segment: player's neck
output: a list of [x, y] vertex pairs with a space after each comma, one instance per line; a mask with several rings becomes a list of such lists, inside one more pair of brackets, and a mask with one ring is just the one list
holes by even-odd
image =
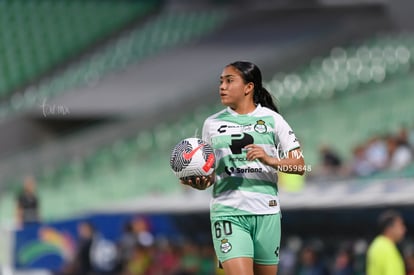
[[256, 109], [256, 105], [254, 103], [250, 102], [246, 102], [238, 105], [234, 107], [231, 107], [233, 110], [234, 111], [239, 114], [247, 114], [251, 113]]
[[391, 234], [383, 233], [382, 236], [386, 238], [391, 241], [391, 242], [396, 243], [396, 241]]

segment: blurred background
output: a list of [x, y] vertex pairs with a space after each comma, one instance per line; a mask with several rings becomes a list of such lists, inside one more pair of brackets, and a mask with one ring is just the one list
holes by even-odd
[[[256, 63], [262, 70], [265, 85], [275, 98], [282, 114], [294, 130], [302, 145], [308, 171], [305, 177], [279, 174], [279, 186], [283, 215], [280, 275], [296, 275], [302, 267], [319, 260], [329, 274], [364, 274], [366, 248], [377, 233], [376, 222], [379, 212], [393, 208], [402, 213], [408, 230], [400, 247], [409, 271], [414, 269], [414, 161], [413, 157], [414, 135], [414, 21], [412, 17], [414, 2], [407, 0], [162, 0], [0, 0], [0, 274], [219, 274], [211, 244], [209, 217], [210, 191], [193, 190], [180, 185], [168, 166], [171, 149], [183, 138], [201, 135], [202, 123], [206, 117], [221, 109], [218, 93], [219, 76], [224, 66], [236, 60], [246, 60]], [[351, 266], [351, 273], [338, 273], [342, 266]]]

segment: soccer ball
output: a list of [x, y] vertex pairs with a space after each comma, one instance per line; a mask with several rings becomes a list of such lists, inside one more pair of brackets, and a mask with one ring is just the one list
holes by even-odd
[[174, 173], [178, 178], [183, 179], [196, 177], [207, 176], [211, 175], [214, 171], [215, 165], [215, 157], [213, 149], [209, 144], [202, 140], [197, 138], [186, 138], [178, 143], [173, 149], [170, 159], [170, 165]]

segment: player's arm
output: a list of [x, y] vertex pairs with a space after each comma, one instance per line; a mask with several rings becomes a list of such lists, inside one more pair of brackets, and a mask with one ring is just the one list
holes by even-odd
[[284, 158], [273, 157], [268, 155], [260, 145], [251, 144], [246, 146], [247, 152], [246, 156], [249, 161], [253, 161], [257, 159], [266, 165], [270, 166], [279, 171], [285, 172], [286, 173], [302, 175], [304, 174], [306, 169], [304, 160], [302, 152], [300, 148], [295, 149], [288, 152], [287, 156]]
[[278, 170], [286, 173], [302, 175], [304, 174], [306, 169], [302, 151], [300, 148], [298, 148], [288, 152], [288, 154], [287, 158], [280, 159], [278, 158], [271, 157], [270, 162], [268, 165]]
[[277, 170], [285, 173], [303, 175], [307, 169], [306, 168], [303, 155], [300, 144], [292, 129], [282, 116], [278, 115], [273, 116], [275, 120], [274, 139], [279, 142], [276, 146], [277, 150], [279, 146], [283, 153], [281, 156], [269, 156], [261, 146], [253, 144], [246, 146], [247, 151], [247, 159], [252, 160], [257, 159], [263, 163]]

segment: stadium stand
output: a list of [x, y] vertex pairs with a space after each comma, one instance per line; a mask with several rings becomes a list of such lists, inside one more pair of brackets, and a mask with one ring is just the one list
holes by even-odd
[[[401, 124], [412, 123], [409, 116], [413, 94], [414, 84], [409, 67], [413, 60], [410, 51], [413, 45], [393, 42], [394, 48], [383, 41], [410, 41], [410, 36], [399, 36], [395, 39], [386, 38], [376, 38], [363, 43], [351, 55], [352, 49], [332, 48], [331, 55], [318, 62], [314, 60], [304, 73], [292, 73], [279, 80], [281, 73], [277, 73], [273, 79], [267, 83], [269, 89], [282, 103], [282, 110], [286, 108], [285, 116], [297, 131], [298, 136], [305, 141], [303, 145], [307, 163], [318, 163], [317, 149], [321, 143], [337, 144], [339, 152], [349, 159], [354, 145], [376, 133], [393, 130]], [[136, 137], [116, 140], [111, 146], [103, 147], [86, 159], [74, 159], [64, 163], [57, 170], [44, 169], [39, 180], [42, 184], [41, 195], [45, 210], [45, 217], [49, 219], [67, 215], [86, 208], [103, 204], [109, 196], [115, 201], [140, 196], [171, 194], [182, 191], [168, 167], [168, 159], [171, 147], [178, 141], [175, 137], [192, 136], [209, 114], [213, 113], [222, 106], [217, 105], [212, 107], [200, 107], [191, 114], [187, 114], [183, 119], [171, 124], [162, 123], [151, 129], [139, 132]], [[334, 64], [336, 59], [341, 64], [372, 65], [368, 70], [368, 76], [364, 76], [361, 68], [360, 74], [352, 75], [359, 70], [353, 67], [346, 71], [335, 72], [335, 65], [339, 68], [344, 66]], [[378, 54], [367, 54], [375, 61], [368, 60], [363, 63], [364, 55], [360, 53], [366, 51], [374, 39]], [[348, 76], [345, 88], [343, 78], [327, 78], [328, 73]], [[399, 175], [413, 176], [411, 165]], [[364, 126], [357, 131], [351, 131], [356, 120]], [[393, 174], [385, 172], [374, 177], [389, 177]], [[382, 78], [376, 78], [375, 72], [382, 68]], [[329, 79], [333, 82], [327, 85], [322, 79]], [[306, 88], [311, 83], [317, 83], [313, 88]], [[387, 101], [387, 109], [383, 108], [383, 101]], [[50, 207], [59, 201], [59, 207]], [[67, 207], [77, 201], [76, 207]], [[392, 50], [393, 59], [387, 53]], [[293, 104], [287, 99], [294, 98]], [[302, 89], [300, 83], [306, 83]], [[303, 93], [307, 96], [297, 96]], [[67, 195], [70, 189], [72, 195]], [[407, 99], [402, 103], [401, 98]]]
[[[0, 99], [4, 101], [11, 97], [14, 91], [32, 82], [63, 63], [81, 53], [104, 38], [121, 29], [133, 21], [153, 11], [157, 6], [157, 1], [106, 1], [102, 2], [92, 1], [30, 1], [16, 1], [1, 1], [0, 6], [1, 21], [0, 56], [3, 61], [1, 69], [2, 77], [0, 84]], [[95, 16], [90, 16], [92, 12]]]
[[[121, 69], [131, 63], [136, 63], [162, 51], [180, 45], [184, 45], [189, 42], [202, 36], [212, 30], [226, 18], [226, 13], [222, 10], [211, 10], [203, 11], [196, 11], [176, 12], [166, 11], [154, 17], [143, 25], [138, 26], [111, 43], [107, 45], [102, 49], [94, 52], [91, 56], [68, 68], [59, 75], [53, 78], [49, 81], [44, 81], [35, 88], [31, 87], [22, 94], [18, 94], [8, 102], [4, 103], [0, 108], [0, 115], [6, 116], [10, 113], [20, 110], [28, 109], [34, 105], [41, 98], [51, 98], [72, 88], [79, 86], [86, 85], [102, 77], [109, 72]], [[93, 36], [85, 35], [86, 37], [90, 38]], [[142, 12], [143, 9], [137, 9]], [[105, 20], [104, 16], [101, 20]]]
[[346, 48], [336, 47], [332, 49], [330, 55], [322, 58], [316, 58], [312, 60], [310, 64], [297, 72], [289, 74], [278, 72], [268, 84], [269, 90], [273, 91], [275, 97], [279, 99], [282, 104], [294, 104], [298, 101], [314, 98], [318, 99], [332, 97], [335, 93], [346, 92], [361, 84], [374, 82], [379, 83], [383, 82], [387, 77], [400, 73], [405, 73], [410, 69], [410, 65], [414, 63], [414, 37], [410, 34], [390, 35], [383, 35], [364, 41], [358, 45]]
[[[58, 93], [80, 85], [84, 85], [91, 80], [91, 76], [98, 78], [111, 71], [119, 70], [130, 63], [135, 63], [157, 53], [167, 49], [188, 43], [206, 34], [222, 22], [227, 16], [222, 10], [212, 10], [208, 11], [197, 11], [173, 12], [167, 11], [155, 16], [147, 22], [135, 28], [83, 61], [79, 65], [70, 68], [60, 75], [42, 85], [37, 89], [29, 88], [22, 97], [19, 93], [11, 99], [10, 104], [5, 103], [2, 114], [6, 116], [11, 114], [7, 110], [15, 111], [35, 104], [37, 98], [52, 97]], [[114, 143], [113, 149], [105, 146], [87, 159], [64, 161], [57, 170], [54, 163], [51, 168], [45, 167], [39, 176], [42, 187], [40, 196], [45, 203], [45, 209], [49, 209], [52, 204], [59, 202], [59, 207], [53, 207], [52, 214], [47, 210], [45, 214], [46, 219], [57, 217], [68, 214], [67, 210], [80, 211], [89, 205], [96, 206], [98, 202], [102, 202], [101, 198], [106, 197], [115, 191], [119, 194], [119, 198], [129, 193], [136, 181], [138, 175], [135, 171], [132, 177], [128, 177], [134, 169], [132, 165], [114, 173], [110, 168], [116, 164], [122, 168], [122, 164], [128, 160], [123, 152], [130, 153], [137, 149], [131, 143], [121, 140]], [[13, 196], [19, 183], [17, 179], [9, 181], [7, 185], [12, 187], [10, 196], [1, 201], [10, 207], [1, 207], [1, 210], [9, 213], [13, 212], [10, 208]], [[122, 179], [129, 179], [130, 185], [126, 183], [124, 188], [117, 188], [113, 190], [110, 186], [113, 182], [117, 173], [123, 174]], [[142, 184], [137, 190], [141, 195], [151, 191], [143, 188], [147, 185]], [[74, 191], [71, 196], [61, 196], [67, 188]], [[73, 201], [79, 201], [79, 210], [68, 206], [72, 205]], [[96, 190], [91, 193], [84, 191], [85, 187], [92, 191], [94, 185]], [[140, 146], [146, 146], [138, 136]], [[87, 198], [91, 194], [93, 196], [86, 201], [82, 198]], [[188, 129], [195, 126], [195, 124], [189, 124]], [[164, 139], [169, 136], [157, 135]], [[155, 188], [165, 189], [166, 185]], [[148, 167], [139, 171], [148, 171]], [[157, 145], [163, 144], [158, 140]], [[107, 171], [111, 173], [101, 173]], [[104, 193], [103, 197], [100, 191]]]

